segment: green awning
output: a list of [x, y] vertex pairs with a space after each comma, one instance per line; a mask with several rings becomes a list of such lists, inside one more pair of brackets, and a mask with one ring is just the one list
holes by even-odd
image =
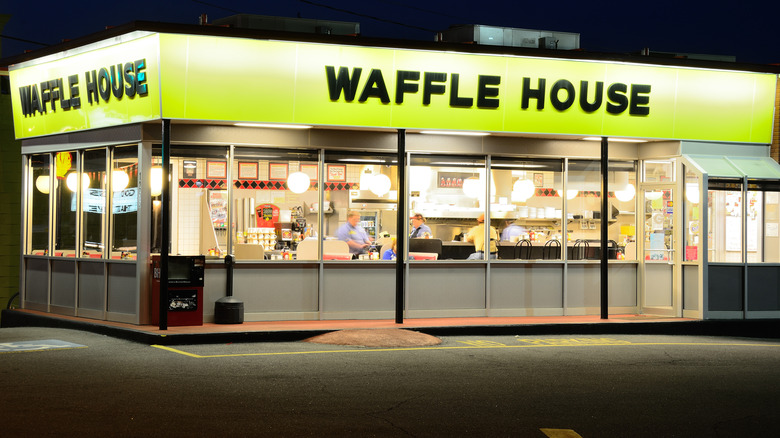
[[707, 173], [710, 178], [714, 177], [719, 178], [742, 178], [746, 176], [750, 179], [769, 179], [776, 180], [780, 179], [780, 164], [769, 157], [737, 156], [703, 155], [683, 155], [684, 158], [694, 166], [704, 173]]

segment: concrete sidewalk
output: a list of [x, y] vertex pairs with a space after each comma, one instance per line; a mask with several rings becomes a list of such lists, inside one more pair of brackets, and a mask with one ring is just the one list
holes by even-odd
[[23, 309], [2, 310], [1, 327], [17, 327], [32, 326], [65, 328], [92, 332], [146, 344], [175, 345], [238, 342], [284, 342], [299, 341], [334, 331], [364, 329], [407, 329], [435, 336], [548, 335], [582, 335], [649, 334], [723, 336], [770, 338], [780, 338], [780, 320], [711, 320], [705, 321], [682, 318], [659, 317], [647, 315], [610, 315], [609, 319], [603, 320], [598, 316], [499, 317], [444, 318], [406, 319], [403, 324], [396, 324], [394, 320], [347, 320], [246, 322], [242, 324], [219, 324], [207, 323], [201, 326], [170, 327], [166, 330], [159, 330], [158, 326], [125, 324], [70, 316], [59, 315]]

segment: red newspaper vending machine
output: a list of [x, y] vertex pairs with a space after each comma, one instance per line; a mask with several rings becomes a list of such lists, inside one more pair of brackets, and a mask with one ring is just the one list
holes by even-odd
[[[199, 255], [195, 256], [168, 256], [168, 283], [167, 326], [180, 326], [203, 325], [203, 295], [205, 256]], [[161, 280], [160, 255], [152, 255], [152, 298], [150, 303], [152, 324], [159, 325], [160, 294]]]

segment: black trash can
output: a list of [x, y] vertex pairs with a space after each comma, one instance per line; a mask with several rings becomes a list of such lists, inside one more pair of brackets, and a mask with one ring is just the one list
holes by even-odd
[[231, 296], [219, 298], [215, 303], [214, 321], [218, 324], [241, 324], [244, 320], [244, 303], [241, 301]]

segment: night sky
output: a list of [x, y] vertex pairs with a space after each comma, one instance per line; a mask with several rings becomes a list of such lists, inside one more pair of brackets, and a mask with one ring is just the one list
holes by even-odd
[[284, 0], [262, 1], [222, 0], [146, 0], [102, 2], [86, 1], [72, 3], [44, 0], [33, 2], [18, 0], [3, 0], [0, 13], [12, 15], [2, 31], [2, 56], [6, 57], [43, 47], [40, 43], [51, 44], [97, 32], [105, 28], [138, 20], [196, 24], [200, 15], [204, 13], [212, 20], [239, 13], [359, 22], [362, 36], [385, 37], [431, 41], [435, 33], [455, 24], [475, 24], [580, 33], [581, 49], [588, 51], [622, 53], [648, 48], [652, 51], [736, 56], [738, 63], [780, 64], [780, 2], [767, 0], [745, 0], [727, 3], [706, 1], [660, 0], [645, 2], [613, 1], [545, 1], [499, 0], [488, 1], [438, 0]]

